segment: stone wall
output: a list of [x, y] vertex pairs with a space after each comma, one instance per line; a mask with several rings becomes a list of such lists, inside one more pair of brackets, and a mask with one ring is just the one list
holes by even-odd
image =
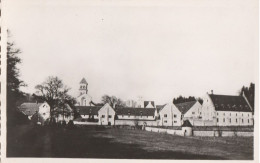
[[[210, 137], [218, 137], [220, 136], [225, 137], [229, 137], [238, 136], [247, 137], [254, 136], [254, 132], [252, 131], [212, 131], [214, 130], [210, 131], [200, 130], [202, 131], [196, 130], [198, 131], [193, 131], [193, 136]], [[184, 132], [181, 130], [168, 129], [162, 128], [149, 127], [145, 127], [146, 132], [147, 131], [161, 133], [165, 133], [175, 135], [184, 136]]]

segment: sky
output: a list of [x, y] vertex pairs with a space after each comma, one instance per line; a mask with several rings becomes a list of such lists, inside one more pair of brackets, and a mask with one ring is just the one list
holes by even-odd
[[89, 94], [95, 102], [100, 102], [103, 94], [114, 95], [124, 100], [137, 100], [137, 97], [142, 96], [144, 100], [154, 100], [156, 104], [162, 104], [170, 102], [179, 95], [188, 96], [202, 97], [212, 90], [217, 94], [236, 95], [243, 85], [249, 86], [250, 82], [257, 82], [258, 60], [258, 0], [171, 0], [142, 0], [138, 2], [134, 0], [125, 0], [121, 1], [111, 0], [105, 1], [101, 0], [93, 1], [73, 0], [58, 1], [42, 0], [7, 0], [6, 5], [6, 10], [2, 10], [6, 16], [5, 22], [12, 35], [11, 39], [22, 52], [20, 56], [22, 60], [20, 67], [21, 77], [28, 85], [23, 91], [34, 94], [36, 85], [41, 83], [49, 76], [57, 76], [63, 80], [65, 84], [71, 88], [70, 94], [77, 98], [80, 79], [85, 77], [88, 83]]

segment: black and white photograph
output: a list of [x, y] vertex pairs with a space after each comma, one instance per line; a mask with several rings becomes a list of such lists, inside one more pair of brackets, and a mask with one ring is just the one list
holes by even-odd
[[238, 160], [258, 162], [259, 116], [258, 104], [259, 46], [259, 0], [253, 0], [96, 0], [1, 0], [1, 162], [24, 162], [48, 159], [52, 162], [69, 161], [73, 162], [118, 161], [166, 161], [205, 160], [209, 161], [220, 160]]

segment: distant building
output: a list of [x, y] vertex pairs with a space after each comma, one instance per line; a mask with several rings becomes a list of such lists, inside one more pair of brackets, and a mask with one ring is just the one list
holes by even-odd
[[144, 101], [144, 108], [155, 108], [155, 104], [154, 101]]
[[115, 121], [115, 112], [113, 108], [108, 104], [103, 105], [105, 106], [75, 106], [77, 110], [81, 117], [82, 118], [77, 118], [74, 122], [75, 124], [94, 125], [114, 125]]
[[220, 95], [216, 95], [212, 93], [213, 94], [207, 94], [203, 100], [202, 113], [202, 119], [205, 121], [211, 121], [213, 126], [252, 126], [253, 124], [253, 120], [252, 109], [245, 96], [240, 96]]
[[190, 101], [192, 102], [187, 102], [176, 104], [175, 105], [178, 109], [181, 112], [183, 121], [185, 120], [189, 120], [193, 125], [193, 121], [196, 120], [200, 120], [202, 116], [202, 105], [197, 101]]
[[19, 111], [23, 113], [23, 114], [28, 116], [28, 117], [30, 120], [32, 116], [37, 113], [43, 117], [44, 121], [49, 118], [50, 118], [50, 107], [47, 102], [42, 103], [38, 103], [24, 102], [26, 103], [22, 103], [19, 107]]
[[182, 124], [182, 114], [180, 110], [172, 103], [168, 103], [170, 104], [166, 104], [161, 110], [159, 110], [160, 119], [159, 124], [161, 126], [181, 126]]
[[144, 125], [153, 126], [157, 126], [157, 115], [158, 117], [157, 110], [154, 108], [116, 108], [115, 111], [116, 115], [116, 119], [115, 124], [118, 125]]
[[76, 98], [77, 102], [77, 106], [91, 106], [92, 104], [92, 98], [89, 94], [88, 96], [88, 84], [85, 78], [83, 78], [79, 84], [80, 84], [79, 87], [79, 96]]

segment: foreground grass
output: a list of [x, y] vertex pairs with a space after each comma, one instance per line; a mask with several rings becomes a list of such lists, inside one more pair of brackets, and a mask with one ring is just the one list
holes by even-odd
[[208, 137], [204, 138], [196, 137], [183, 137], [137, 130], [117, 129], [109, 129], [90, 127], [77, 128], [72, 130], [61, 128], [56, 128], [36, 127], [28, 125], [21, 126], [18, 126], [9, 130], [7, 144], [8, 142], [7, 155], [9, 157], [53, 157], [76, 158], [118, 158], [141, 159], [222, 159], [245, 160], [253, 160], [253, 138], [235, 137], [237, 138], [220, 138]]

